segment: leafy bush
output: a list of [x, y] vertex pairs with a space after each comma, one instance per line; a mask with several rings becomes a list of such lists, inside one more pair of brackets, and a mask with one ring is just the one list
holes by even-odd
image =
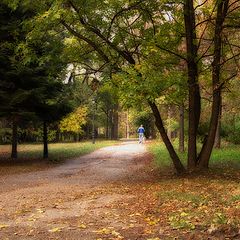
[[222, 124], [222, 129], [221, 133], [224, 137], [225, 135], [226, 140], [232, 143], [236, 144], [240, 144], [240, 119], [235, 119], [235, 121], [231, 123], [226, 123]]
[[11, 143], [12, 130], [9, 128], [3, 128], [1, 129], [0, 130], [0, 143], [2, 144]]

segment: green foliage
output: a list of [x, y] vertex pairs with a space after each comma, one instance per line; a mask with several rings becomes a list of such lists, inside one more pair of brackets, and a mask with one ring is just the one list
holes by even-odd
[[[35, 39], [27, 39], [27, 34], [32, 31], [32, 26], [28, 24], [36, 14], [30, 6], [16, 1], [13, 9], [11, 9], [4, 3], [0, 5], [0, 10], [4, 13], [1, 19], [1, 26], [5, 26], [0, 29], [1, 33], [2, 43], [11, 46], [7, 52], [5, 48], [0, 49], [3, 53], [0, 64], [0, 73], [3, 73], [1, 80], [0, 90], [3, 92], [2, 99], [3, 104], [0, 108], [0, 112], [7, 117], [13, 115], [18, 116], [27, 113], [34, 113], [42, 119], [49, 121], [54, 121], [67, 111], [67, 107], [64, 99], [58, 100], [63, 88], [63, 84], [60, 78], [64, 64], [60, 56], [62, 49], [61, 39], [54, 37], [49, 38], [49, 35], [45, 33], [41, 38]], [[59, 58], [55, 57], [59, 54]]]
[[12, 142], [11, 141], [12, 135], [11, 137], [12, 133], [12, 129], [8, 128], [0, 128], [0, 144], [4, 144]]
[[154, 124], [154, 118], [152, 113], [148, 110], [142, 111], [144, 110], [138, 110], [140, 111], [135, 111], [134, 116], [133, 115], [134, 121], [133, 119], [136, 129], [142, 124], [145, 130], [144, 136], [145, 135], [147, 139], [148, 138], [150, 137], [151, 131]]

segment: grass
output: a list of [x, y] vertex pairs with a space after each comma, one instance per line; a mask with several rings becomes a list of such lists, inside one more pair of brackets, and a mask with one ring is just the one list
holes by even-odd
[[[49, 144], [49, 160], [52, 161], [57, 161], [80, 156], [91, 152], [95, 150], [106, 146], [112, 145], [117, 142], [115, 141], [97, 141], [94, 145], [93, 143], [89, 141], [85, 141], [87, 142], [67, 143], [55, 143]], [[18, 158], [20, 159], [24, 158], [25, 159], [40, 159], [42, 158], [43, 150], [43, 145], [41, 144], [20, 144], [18, 147]], [[1, 146], [0, 147], [0, 153], [6, 158], [10, 158], [10, 146], [8, 145], [3, 145]]]
[[219, 149], [214, 149], [213, 153], [212, 154], [210, 162], [210, 166], [220, 165], [222, 166], [231, 167], [235, 168], [240, 169], [240, 146], [238, 145], [230, 145]]
[[[228, 145], [221, 149], [214, 149], [210, 162], [210, 171], [198, 175], [179, 177], [175, 175], [171, 174], [173, 169], [169, 155], [164, 145], [160, 142], [153, 142], [148, 145], [149, 150], [154, 155], [155, 161], [160, 173], [159, 178], [158, 188], [155, 193], [159, 202], [159, 212], [164, 212], [164, 217], [169, 224], [174, 229], [182, 229], [188, 231], [202, 231], [203, 234], [209, 233], [214, 235], [221, 234], [227, 236], [235, 235], [239, 231], [240, 221], [240, 187], [239, 183], [240, 179], [240, 147], [235, 145]], [[181, 160], [186, 158], [186, 154], [180, 154]], [[184, 164], [186, 165], [186, 160], [183, 160]]]
[[49, 157], [47, 160], [43, 160], [42, 156], [43, 154], [43, 144], [19, 144], [18, 149], [18, 159], [14, 160], [10, 159], [11, 145], [0, 145], [0, 175], [4, 175], [11, 174], [34, 171], [43, 170], [50, 167], [53, 167], [55, 163], [60, 163], [67, 159], [69, 159], [81, 156], [103, 147], [115, 144], [118, 142], [116, 141], [98, 141], [94, 144], [88, 140], [84, 142], [70, 143], [53, 143], [49, 144]]
[[[213, 150], [210, 161], [210, 168], [223, 168], [240, 169], [240, 146], [238, 145], [230, 145], [230, 144], [220, 149], [213, 149]], [[162, 142], [158, 141], [154, 141], [148, 145], [148, 149], [154, 156], [156, 164], [161, 167], [170, 167], [172, 164], [172, 162], [164, 144]], [[178, 153], [178, 154], [184, 165], [186, 166], [186, 164], [187, 152], [183, 153]], [[177, 148], [177, 144], [174, 144], [175, 148], [176, 150]]]

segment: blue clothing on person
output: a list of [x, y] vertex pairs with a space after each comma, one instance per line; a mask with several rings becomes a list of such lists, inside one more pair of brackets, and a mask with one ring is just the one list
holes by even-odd
[[143, 143], [144, 139], [144, 134], [145, 130], [142, 125], [138, 128], [138, 131], [137, 131], [139, 135], [139, 143]]
[[138, 133], [144, 133], [145, 131], [145, 130], [141, 125], [138, 129]]

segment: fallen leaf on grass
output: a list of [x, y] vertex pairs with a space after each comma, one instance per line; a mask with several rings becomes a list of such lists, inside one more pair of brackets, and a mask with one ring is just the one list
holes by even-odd
[[147, 224], [151, 226], [156, 225], [159, 223], [160, 219], [156, 219], [148, 217], [146, 219], [145, 217], [145, 222], [146, 220]]

